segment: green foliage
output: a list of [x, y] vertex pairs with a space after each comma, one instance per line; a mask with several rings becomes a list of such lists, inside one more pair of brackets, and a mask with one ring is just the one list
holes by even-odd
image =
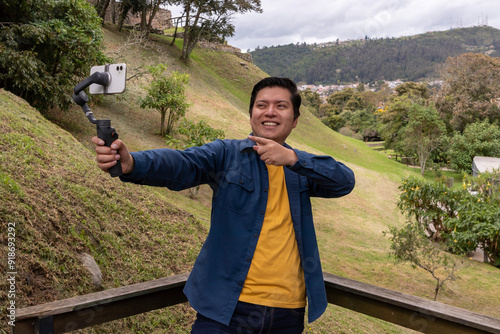
[[411, 82], [406, 82], [399, 85], [394, 89], [399, 97], [405, 95], [409, 97], [413, 100], [423, 99], [424, 101], [430, 97], [430, 93], [427, 84], [423, 83], [416, 83], [409, 81]]
[[343, 119], [344, 123], [354, 132], [358, 133], [362, 137], [371, 131], [376, 131], [376, 118], [373, 112], [362, 109], [353, 111], [347, 110], [342, 112], [339, 116]]
[[225, 135], [223, 130], [214, 129], [203, 121], [199, 121], [198, 124], [184, 118], [181, 122], [177, 130], [178, 133], [184, 137], [182, 140], [173, 138], [172, 136], [168, 136], [166, 141], [167, 145], [175, 147], [177, 149], [185, 149], [189, 147], [197, 146], [201, 146], [209, 142], [215, 141], [217, 139], [224, 139]]
[[459, 268], [463, 266], [463, 262], [455, 260], [451, 255], [446, 253], [439, 245], [434, 243], [427, 239], [420, 226], [410, 221], [407, 225], [400, 229], [393, 227], [389, 229], [392, 251], [397, 263], [405, 262], [409, 262], [413, 268], [420, 268], [431, 274], [436, 281], [436, 285], [434, 291], [434, 300], [436, 300], [439, 292], [446, 281], [455, 281], [457, 278], [456, 273]]
[[360, 93], [351, 88], [347, 88], [340, 91], [335, 92], [328, 97], [327, 102], [336, 108], [336, 113], [339, 114], [343, 111], [346, 110], [352, 111], [362, 109], [364, 105], [363, 100]]
[[424, 175], [427, 161], [433, 152], [441, 145], [442, 137], [446, 132], [446, 128], [445, 123], [441, 120], [437, 111], [433, 105], [421, 106], [417, 104], [413, 104], [410, 108], [408, 123], [405, 127], [400, 130], [402, 133], [402, 145], [405, 151], [417, 155], [421, 169], [421, 174]]
[[467, 52], [482, 52], [491, 51], [489, 46], [499, 41], [497, 29], [490, 27], [474, 27], [440, 32], [433, 32], [410, 37], [371, 39], [350, 41], [319, 48], [316, 44], [309, 45], [302, 43], [259, 48], [251, 53], [255, 64], [272, 76], [287, 76], [297, 82], [301, 81], [310, 84], [331, 84], [351, 82], [375, 82], [379, 80], [393, 80], [400, 79], [410, 81], [416, 81], [426, 78], [436, 77], [436, 64], [444, 63], [448, 57], [452, 57]]
[[408, 123], [410, 109], [413, 103], [411, 99], [406, 94], [401, 96], [395, 96], [389, 104], [383, 113], [381, 113], [378, 119], [380, 123], [380, 127], [379, 128], [382, 136], [385, 140], [385, 146], [399, 152], [403, 152], [404, 150], [402, 143], [403, 140], [401, 131]]
[[309, 88], [301, 92], [302, 100], [304, 106], [309, 106], [313, 108], [313, 113], [317, 113], [322, 103], [322, 101], [319, 93], [311, 90]]
[[500, 121], [500, 108], [497, 104], [497, 99], [500, 94], [500, 58], [492, 57], [482, 54], [467, 53], [454, 57], [450, 58], [441, 66], [439, 71], [440, 77], [444, 80], [444, 84], [442, 88], [435, 97], [436, 105], [446, 122], [450, 124], [453, 129], [462, 132], [468, 124], [488, 119], [492, 122], [496, 122]]
[[167, 66], [163, 64], [159, 64], [156, 66], [148, 66], [147, 68], [153, 78], [147, 90], [147, 97], [139, 99], [140, 108], [151, 108], [157, 110], [161, 115], [161, 136], [168, 135], [172, 133], [175, 122], [185, 115], [186, 110], [189, 106], [186, 100], [185, 91], [189, 78], [189, 74], [182, 74], [178, 72], [172, 72], [169, 76], [166, 72]]
[[23, 1], [20, 7], [17, 1], [6, 0], [3, 5], [8, 9], [4, 16], [11, 20], [9, 24], [3, 25], [0, 31], [0, 88], [4, 88], [27, 100], [31, 105], [43, 111], [55, 106], [64, 110], [70, 105], [71, 92], [75, 84], [88, 75], [91, 66], [108, 61], [103, 52], [101, 22], [97, 16], [94, 8], [85, 0], [61, 0]]
[[500, 252], [500, 172], [492, 174], [486, 173], [474, 178], [466, 176], [463, 189], [450, 189], [441, 183], [432, 183], [416, 179], [412, 177], [405, 179], [399, 188], [402, 192], [398, 204], [398, 208], [409, 217], [413, 217], [422, 231], [434, 241], [445, 243], [449, 249], [458, 254], [465, 254], [482, 246], [488, 255], [490, 263], [497, 265]]
[[443, 222], [445, 217], [455, 217], [458, 204], [463, 195], [463, 191], [447, 188], [445, 184], [441, 183], [432, 183], [411, 177], [404, 180], [399, 188], [401, 192], [397, 205], [401, 212], [409, 217], [413, 217], [419, 223], [421, 227], [430, 238], [436, 241], [444, 241], [443, 237], [443, 233], [450, 232]]
[[454, 170], [470, 174], [472, 171], [472, 164], [474, 156], [479, 156], [500, 157], [500, 127], [495, 124], [490, 124], [487, 119], [485, 121], [468, 124], [462, 134], [456, 132], [452, 138], [450, 143], [450, 147], [448, 150], [448, 154], [451, 165]]
[[475, 250], [480, 245], [486, 253], [489, 262], [500, 267], [500, 170], [493, 173], [484, 173], [476, 177], [468, 176], [464, 177], [464, 189], [462, 198], [457, 204], [456, 209], [458, 213], [455, 217], [448, 217], [444, 222], [449, 232], [445, 234], [449, 246], [454, 252], [462, 254]]
[[328, 112], [328, 117], [322, 122], [337, 132], [344, 127], [343, 134], [352, 137], [357, 138], [362, 140], [365, 137], [374, 137], [378, 135], [377, 130], [377, 121], [373, 101], [378, 99], [362, 89], [357, 89], [347, 88], [343, 90], [335, 92], [327, 97], [327, 103], [318, 109], [323, 113]]
[[180, 2], [184, 9], [184, 38], [181, 59], [186, 63], [190, 63], [190, 56], [193, 49], [200, 40], [215, 41], [223, 42], [225, 38], [234, 35], [234, 26], [231, 22], [231, 16], [236, 13], [245, 13], [251, 11], [261, 12], [260, 4], [260, 0], [227, 0], [223, 1], [191, 0], [181, 0]]
[[345, 122], [346, 123], [343, 117], [334, 113], [330, 113], [330, 115], [326, 118], [324, 120], [324, 124], [336, 131], [340, 131], [338, 130], [345, 126]]

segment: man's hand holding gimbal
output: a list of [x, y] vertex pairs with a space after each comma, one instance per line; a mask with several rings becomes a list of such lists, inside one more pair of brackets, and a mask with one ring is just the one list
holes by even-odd
[[134, 159], [130, 154], [125, 144], [119, 139], [113, 142], [110, 147], [105, 146], [104, 141], [96, 136], [91, 140], [96, 146], [95, 150], [97, 154], [96, 160], [98, 167], [102, 170], [106, 172], [120, 160], [123, 174], [128, 174], [132, 172], [134, 168]]

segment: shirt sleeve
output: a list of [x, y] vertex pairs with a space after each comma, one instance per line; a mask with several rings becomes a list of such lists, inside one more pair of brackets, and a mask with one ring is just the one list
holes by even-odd
[[330, 156], [320, 155], [316, 155], [295, 149], [294, 150], [299, 160], [289, 169], [308, 178], [310, 196], [333, 198], [340, 197], [349, 194], [353, 189], [355, 185], [355, 177], [353, 171], [348, 167], [342, 163], [337, 161]]
[[122, 181], [145, 185], [164, 187], [174, 190], [180, 190], [187, 189], [202, 184], [210, 184], [215, 182], [215, 176], [220, 165], [224, 158], [224, 146], [222, 141], [217, 141], [198, 147], [192, 147], [185, 150], [158, 149], [136, 152], [132, 152], [131, 154], [135, 161], [135, 166], [133, 171], [129, 174], [119, 177]]

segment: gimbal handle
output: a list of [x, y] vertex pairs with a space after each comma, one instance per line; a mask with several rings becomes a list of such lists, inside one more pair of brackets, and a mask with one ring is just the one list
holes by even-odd
[[[97, 130], [97, 137], [105, 141], [105, 146], [110, 147], [113, 142], [118, 139], [118, 135], [113, 127], [111, 127], [111, 121], [106, 119], [97, 121], [87, 104], [89, 98], [83, 90], [92, 84], [97, 84], [102, 85], [106, 88], [111, 80], [111, 75], [107, 72], [96, 72], [77, 85], [75, 86], [73, 95], [72, 96], [73, 100], [80, 106], [81, 106], [87, 117], [91, 123], [96, 124]], [[109, 172], [112, 177], [114, 177], [122, 175], [121, 160], [117, 160], [117, 164], [110, 168]]]

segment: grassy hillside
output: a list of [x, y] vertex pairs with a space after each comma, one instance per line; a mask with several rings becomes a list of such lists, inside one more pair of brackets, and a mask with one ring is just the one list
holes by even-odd
[[[189, 271], [206, 234], [207, 229], [190, 214], [171, 205], [159, 196], [152, 196], [149, 189], [131, 186], [106, 176], [95, 166], [93, 154], [83, 146], [69, 133], [49, 122], [22, 100], [2, 90], [0, 94], [0, 195], [2, 199], [0, 207], [0, 218], [4, 232], [9, 224], [15, 225], [17, 307], [32, 305], [157, 278]], [[102, 287], [94, 287], [91, 279], [79, 260], [81, 253], [87, 253], [93, 256], [102, 271]], [[175, 329], [183, 326], [182, 318], [186, 316], [186, 305], [162, 311], [167, 328]], [[2, 254], [6, 254], [7, 234], [1, 233]], [[6, 301], [6, 280], [1, 287], [1, 300]], [[126, 321], [122, 321], [116, 328], [131, 329]], [[2, 274], [7, 272], [6, 259], [2, 256]], [[2, 329], [7, 323], [2, 320]]]
[[[7, 92], [0, 91], [0, 218], [3, 226], [16, 223], [17, 306], [26, 306], [189, 271], [207, 233], [211, 194], [208, 187], [202, 187], [199, 198], [193, 200], [187, 193], [125, 184], [102, 173], [95, 165], [90, 139], [96, 131], [80, 109], [75, 107], [67, 113], [52, 111], [49, 122], [23, 101]], [[356, 172], [357, 186], [351, 195], [337, 200], [314, 199], [313, 204], [320, 250], [325, 271], [350, 278], [427, 298], [433, 297], [434, 282], [429, 275], [406, 266], [395, 266], [389, 256], [389, 242], [381, 232], [404, 222], [396, 207], [399, 181], [407, 175], [419, 175], [418, 171], [407, 168], [366, 147], [364, 143], [340, 135], [330, 130], [305, 109], [289, 141], [292, 146], [321, 154], [329, 154], [350, 166]], [[156, 37], [154, 42], [135, 44], [124, 34], [105, 28], [106, 47], [110, 55], [129, 66], [129, 76], [140, 73], [146, 64], [167, 63], [170, 69], [190, 74], [188, 97], [191, 106], [186, 116], [193, 120], [204, 120], [213, 127], [224, 130], [227, 138], [244, 138], [250, 131], [247, 108], [251, 86], [266, 74], [251, 64], [242, 66], [237, 56], [200, 49], [194, 51], [192, 65], [187, 67], [178, 62], [179, 50], [164, 37]], [[166, 146], [159, 135], [159, 113], [139, 109], [137, 101], [149, 79], [146, 75], [127, 82], [127, 92], [121, 96], [95, 99], [91, 107], [97, 118], [110, 118], [120, 136], [133, 151]], [[447, 285], [437, 300], [499, 318], [500, 276], [497, 269], [470, 260], [468, 267], [462, 270], [460, 280]], [[190, 327], [194, 314], [187, 304], [166, 309], [88, 329], [84, 333], [184, 333]], [[410, 331], [352, 312], [330, 306], [326, 314], [306, 330], [311, 333], [405, 333]], [[84, 252], [95, 258], [103, 274], [102, 288], [96, 288], [80, 262], [79, 255]], [[1, 282], [2, 308], [6, 299], [6, 282]], [[1, 233], [2, 254], [6, 254], [6, 233]], [[2, 273], [8, 272], [5, 259], [0, 264]], [[3, 320], [0, 330], [8, 330]]]

